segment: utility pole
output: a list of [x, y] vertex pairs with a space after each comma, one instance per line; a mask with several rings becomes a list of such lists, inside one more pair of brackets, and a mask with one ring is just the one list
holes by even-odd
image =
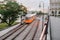
[[42, 6], [40, 5], [42, 3], [43, 10], [42, 19], [42, 30], [43, 32], [44, 22], [44, 2], [42, 0], [41, 2], [39, 5], [40, 8]]
[[43, 7], [43, 11], [42, 20], [42, 31], [44, 27], [44, 3], [42, 3]]

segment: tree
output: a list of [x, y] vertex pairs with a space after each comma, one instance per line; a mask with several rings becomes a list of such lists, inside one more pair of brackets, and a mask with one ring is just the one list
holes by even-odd
[[12, 1], [10, 0], [3, 0], [6, 1]]
[[24, 12], [23, 13], [19, 13], [24, 16], [27, 14], [27, 8], [23, 5], [21, 3], [20, 8], [20, 12]]
[[40, 11], [36, 13], [38, 14], [36, 15], [39, 15], [44, 14]]
[[19, 14], [20, 9], [19, 11], [19, 7], [20, 8], [18, 4], [19, 3], [9, 1], [5, 4], [7, 5], [3, 5], [5, 6], [0, 9], [0, 14], [3, 16], [1, 17], [0, 18], [2, 21], [3, 22], [7, 23], [10, 27], [17, 19]]

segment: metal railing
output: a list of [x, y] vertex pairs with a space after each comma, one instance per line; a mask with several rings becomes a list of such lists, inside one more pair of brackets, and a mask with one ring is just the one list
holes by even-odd
[[[49, 15], [48, 27], [48, 32], [47, 37], [50, 37], [48, 38], [50, 39], [46, 38], [48, 39], [46, 40], [52, 40], [51, 29], [51, 22], [50, 17]], [[48, 35], [49, 35], [49, 36], [48, 36]]]
[[[48, 15], [48, 20], [47, 20], [47, 23], [45, 23], [45, 26], [43, 27], [43, 30], [40, 37], [40, 40], [47, 40], [47, 34], [48, 34], [48, 26], [49, 26], [49, 21], [50, 21], [50, 19]], [[49, 33], [52, 30], [50, 29]], [[51, 35], [50, 38], [51, 38]], [[49, 28], [50, 28], [50, 27]]]
[[52, 40], [51, 29], [51, 20], [49, 15], [48, 18], [48, 25], [47, 23], [48, 27], [47, 30], [48, 34], [47, 32], [47, 38], [46, 36], [47, 39], [45, 40]]

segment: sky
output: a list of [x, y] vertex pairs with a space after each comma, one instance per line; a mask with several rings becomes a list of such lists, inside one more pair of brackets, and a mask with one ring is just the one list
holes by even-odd
[[[42, 8], [44, 2], [44, 10], [48, 9], [49, 4], [49, 0], [17, 0], [17, 1], [20, 5], [21, 3], [29, 9], [27, 10], [43, 10], [43, 6]], [[40, 3], [40, 7], [39, 9], [39, 5]]]
[[[16, 0], [20, 5], [21, 3], [25, 6], [26, 6], [28, 10], [38, 10], [36, 11], [42, 10], [43, 12], [43, 2], [44, 4], [44, 11], [47, 11], [48, 9], [49, 4], [49, 0]], [[39, 6], [40, 4], [40, 8]]]

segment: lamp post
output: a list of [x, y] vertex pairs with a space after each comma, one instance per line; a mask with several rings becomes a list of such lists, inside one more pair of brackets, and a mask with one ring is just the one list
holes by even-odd
[[43, 5], [43, 11], [42, 22], [42, 29], [43, 31], [44, 23], [44, 2]]

